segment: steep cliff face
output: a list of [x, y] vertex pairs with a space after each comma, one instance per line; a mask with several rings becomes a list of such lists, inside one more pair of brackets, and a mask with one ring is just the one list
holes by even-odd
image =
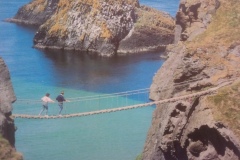
[[0, 158], [3, 159], [11, 159], [9, 158], [16, 159], [22, 159], [22, 158], [21, 154], [15, 153], [14, 144], [15, 146], [15, 133], [16, 127], [15, 129], [14, 121], [11, 117], [12, 108], [12, 104], [16, 99], [15, 94], [14, 94], [10, 78], [9, 72], [2, 58], [0, 58], [0, 91], [1, 89], [0, 96]]
[[[160, 69], [155, 76], [151, 87], [150, 98], [156, 100], [188, 94], [209, 88], [220, 84], [231, 79], [237, 80], [240, 74], [240, 59], [239, 24], [240, 2], [233, 0], [228, 1], [224, 0], [181, 0], [176, 20], [175, 44], [167, 47], [167, 53], [169, 57]], [[233, 85], [229, 87], [236, 90], [225, 89], [224, 95], [220, 94], [220, 91], [212, 97], [210, 95], [163, 105], [158, 105], [153, 115], [152, 125], [148, 134], [143, 153], [143, 159], [146, 160], [164, 159], [168, 160], [175, 159], [225, 159], [234, 160], [240, 158], [239, 125], [232, 123], [235, 120], [239, 124], [238, 116], [233, 116], [235, 111], [240, 109], [240, 104], [231, 102], [238, 102], [240, 98], [232, 95], [231, 98], [223, 98], [234, 92], [235, 95], [239, 95], [240, 91], [238, 89], [239, 85]], [[223, 104], [225, 108], [228, 108], [231, 112], [220, 110]]]
[[132, 53], [148, 51], [153, 51], [165, 49], [166, 45], [172, 43], [174, 38], [174, 21], [172, 17], [162, 12], [151, 9], [147, 7], [140, 7], [138, 0], [127, 0], [129, 1], [119, 0], [115, 1], [111, 0], [71, 0], [67, 1], [63, 0], [34, 0], [29, 4], [21, 8], [13, 20], [7, 20], [10, 21], [21, 21], [27, 24], [34, 23], [42, 24], [34, 37], [34, 43], [36, 48], [44, 48], [59, 49], [81, 51], [89, 51], [96, 52], [101, 55], [110, 56], [117, 53]]
[[165, 50], [166, 46], [167, 45], [173, 43], [173, 33], [174, 27], [173, 18], [172, 18], [167, 14], [163, 12], [150, 8], [146, 6], [142, 6], [139, 8], [135, 8], [136, 20], [136, 22], [126, 37], [120, 41], [119, 46], [117, 52], [120, 53], [138, 53], [140, 52]]
[[175, 42], [189, 40], [187, 41], [191, 41], [195, 36], [204, 32], [211, 21], [212, 20], [212, 16], [216, 11], [216, 9], [220, 7], [220, 2], [217, 0], [191, 0], [193, 1], [185, 0], [181, 0], [179, 7], [179, 10], [176, 15], [176, 27], [175, 38]]
[[36, 47], [48, 46], [55, 48], [82, 50], [92, 51], [96, 51], [102, 54], [110, 55], [115, 53], [120, 39], [124, 38], [133, 26], [135, 19], [134, 11], [134, 7], [138, 5], [137, 1], [133, 1], [130, 3], [126, 3], [123, 1], [89, 1], [85, 0], [77, 2], [78, 1], [71, 1], [59, 0], [58, 7], [56, 13], [44, 24], [40, 28], [35, 36], [34, 41]]

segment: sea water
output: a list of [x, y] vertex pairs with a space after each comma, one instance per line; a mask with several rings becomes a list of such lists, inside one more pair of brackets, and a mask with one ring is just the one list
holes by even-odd
[[[152, 53], [123, 56], [117, 56], [110, 58], [105, 58], [92, 55], [78, 53], [55, 51], [43, 51], [32, 48], [33, 44], [33, 38], [37, 28], [34, 28], [11, 23], [3, 22], [4, 19], [13, 17], [19, 8], [31, 0], [0, 0], [0, 56], [3, 58], [9, 69], [14, 90], [17, 100], [13, 105], [14, 109], [12, 114], [30, 114], [37, 115], [43, 106], [38, 102], [48, 91], [53, 101], [61, 91], [65, 91], [65, 98], [68, 99], [87, 96], [99, 96], [118, 92], [122, 92], [150, 87], [154, 75], [161, 66], [164, 61], [158, 57], [160, 53]], [[147, 133], [151, 124], [152, 114], [154, 106], [111, 113], [65, 119], [15, 119], [15, 123], [18, 128], [16, 132], [16, 150], [24, 154], [24, 160], [133, 160], [142, 152]], [[73, 101], [64, 104], [63, 114], [69, 114], [117, 107], [145, 102], [149, 99], [146, 93], [139, 96], [123, 97], [108, 98], [105, 100], [82, 102]], [[151, 6], [169, 13], [174, 17], [178, 6], [178, 0], [141, 0], [140, 3]], [[57, 103], [49, 104], [48, 115], [56, 115], [59, 110]]]

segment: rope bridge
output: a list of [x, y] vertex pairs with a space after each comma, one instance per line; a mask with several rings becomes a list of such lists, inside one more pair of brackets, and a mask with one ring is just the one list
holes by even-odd
[[[49, 119], [66, 118], [77, 117], [88, 116], [92, 115], [99, 114], [114, 112], [132, 109], [150, 106], [160, 104], [178, 101], [179, 100], [189, 99], [190, 98], [197, 97], [208, 94], [214, 92], [220, 88], [231, 83], [232, 82], [226, 82], [216, 87], [211, 88], [207, 90], [194, 93], [186, 95], [170, 98], [151, 102], [147, 102], [138, 104], [131, 105], [127, 105], [123, 107], [114, 108], [98, 110], [96, 111], [92, 111], [79, 113], [67, 114], [59, 116], [60, 115], [44, 116], [35, 115], [21, 114], [13, 114], [12, 117], [15, 118], [39, 119]], [[145, 89], [143, 89], [125, 92], [116, 93], [112, 94], [108, 94], [95, 96], [79, 97], [73, 98], [69, 98], [70, 102], [68, 103], [78, 102], [99, 100], [102, 99], [108, 99], [114, 97], [114, 98], [123, 97], [123, 96], [127, 97], [131, 95], [137, 95], [142, 94], [149, 93], [149, 88]], [[26, 99], [21, 99], [20, 102], [37, 103], [41, 103], [41, 101], [30, 101]]]

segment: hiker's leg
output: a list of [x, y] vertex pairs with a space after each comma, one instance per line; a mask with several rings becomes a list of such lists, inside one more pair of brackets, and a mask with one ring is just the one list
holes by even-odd
[[48, 106], [45, 106], [46, 111], [45, 115], [49, 114], [48, 113]]
[[63, 103], [59, 103], [60, 111], [59, 109], [59, 113], [60, 115], [63, 108]]
[[42, 108], [42, 109], [39, 114], [40, 116], [42, 113], [45, 109], [44, 104]]

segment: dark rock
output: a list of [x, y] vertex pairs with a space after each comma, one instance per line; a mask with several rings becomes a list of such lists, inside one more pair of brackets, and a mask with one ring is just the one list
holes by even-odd
[[0, 159], [5, 159], [20, 160], [24, 159], [20, 153], [16, 152], [15, 145], [15, 135], [16, 127], [14, 123], [14, 121], [11, 117], [12, 113], [12, 104], [16, 99], [12, 86], [8, 69], [4, 62], [2, 58], [0, 56], [0, 91], [1, 89], [0, 96], [0, 140], [1, 146], [0, 155]]
[[11, 118], [10, 118], [12, 111], [12, 104], [16, 99], [15, 94], [14, 94], [10, 78], [10, 75], [6, 65], [5, 65], [4, 61], [0, 58], [0, 90], [1, 88], [0, 97], [0, 134], [2, 134], [4, 138], [6, 138], [14, 148], [15, 142], [15, 129], [14, 120]]
[[22, 24], [29, 25], [39, 26], [46, 22], [55, 12], [57, 8], [57, 3], [58, 5], [59, 0], [47, 0], [45, 4], [44, 2], [46, 1], [37, 0], [35, 0], [25, 5], [19, 9], [16, 15], [12, 18], [6, 20], [6, 21], [16, 23]]

